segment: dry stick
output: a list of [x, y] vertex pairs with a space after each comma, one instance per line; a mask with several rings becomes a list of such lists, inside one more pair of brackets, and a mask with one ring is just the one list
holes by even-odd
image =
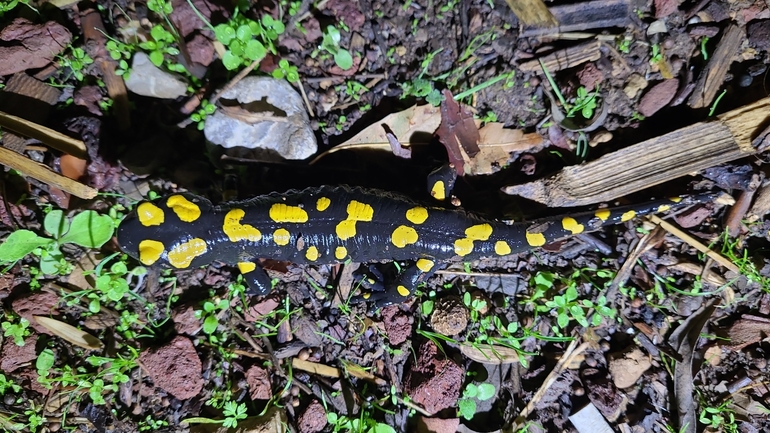
[[578, 347], [577, 339], [573, 339], [567, 348], [560, 360], [546, 378], [541, 386], [515, 420], [513, 424], [520, 426], [524, 424], [527, 418], [534, 409], [535, 405], [541, 400], [549, 388], [555, 381], [565, 368], [573, 359], [584, 351], [589, 347], [589, 343], [583, 343]]
[[84, 199], [93, 199], [99, 192], [95, 189], [54, 172], [46, 166], [31, 160], [6, 148], [0, 147], [0, 164], [5, 165], [20, 172], [26, 176], [28, 176]]
[[721, 265], [734, 272], [740, 274], [740, 269], [733, 263], [721, 255], [713, 251], [696, 239], [669, 223], [654, 215], [651, 215], [647, 217], [654, 223], [659, 225], [674, 235], [714, 260]]
[[5, 128], [24, 136], [38, 140], [55, 149], [81, 159], [87, 159], [87, 154], [86, 146], [83, 141], [72, 138], [52, 129], [13, 115], [0, 111], [0, 128]]

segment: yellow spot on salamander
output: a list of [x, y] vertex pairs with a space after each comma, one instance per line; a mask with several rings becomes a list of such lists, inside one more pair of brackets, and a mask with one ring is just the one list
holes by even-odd
[[534, 247], [538, 247], [544, 245], [545, 245], [546, 241], [545, 236], [541, 233], [530, 233], [528, 230], [526, 233], [526, 239], [529, 245]]
[[332, 201], [328, 198], [326, 197], [322, 197], [317, 200], [316, 204], [316, 208], [319, 212], [323, 212], [324, 211], [330, 206], [331, 202]]
[[434, 183], [431, 189], [431, 194], [435, 199], [440, 200], [446, 200], [446, 195], [445, 186], [444, 182], [439, 180]]
[[170, 264], [176, 268], [187, 268], [195, 258], [207, 252], [207, 244], [202, 238], [194, 238], [186, 242], [178, 244], [169, 251], [167, 257]]
[[595, 216], [598, 218], [602, 221], [606, 221], [610, 216], [610, 210], [608, 209], [600, 209], [595, 212]]
[[421, 224], [427, 220], [428, 216], [428, 212], [426, 208], [417, 206], [406, 211], [406, 219], [411, 222], [415, 224]]
[[359, 221], [372, 221], [374, 212], [373, 206], [353, 200], [347, 205], [348, 220]]
[[362, 298], [365, 300], [367, 300], [371, 297], [371, 293], [367, 292], [362, 294]]
[[200, 217], [201, 213], [200, 207], [183, 196], [178, 194], [169, 196], [166, 203], [167, 207], [173, 210], [181, 221], [186, 222], [191, 222], [195, 221]]
[[465, 256], [469, 254], [473, 251], [474, 246], [473, 244], [473, 240], [466, 238], [457, 239], [454, 243], [454, 249], [455, 253], [459, 256]]
[[671, 208], [671, 206], [667, 205], [661, 205], [657, 208], [656, 212], [659, 213], [661, 213], [669, 211]]
[[628, 221], [632, 219], [636, 216], [636, 212], [632, 210], [629, 210], [621, 215], [621, 222], [623, 222]]
[[256, 268], [256, 264], [252, 262], [238, 262], [237, 265], [241, 273], [242, 274], [246, 274], [255, 270]]
[[410, 295], [410, 291], [404, 286], [402, 285], [398, 285], [397, 288], [398, 293], [403, 297], [406, 297]]
[[305, 256], [308, 260], [313, 261], [317, 260], [320, 254], [319, 253], [318, 249], [314, 246], [310, 246], [306, 251], [306, 252]]
[[356, 234], [356, 221], [344, 220], [336, 225], [335, 231], [337, 235], [341, 240], [345, 240], [354, 237]]
[[370, 205], [353, 200], [347, 205], [347, 213], [348, 215], [346, 219], [337, 224], [335, 231], [338, 237], [343, 240], [348, 239], [356, 235], [356, 221], [363, 221], [368, 222], [373, 220], [374, 209]]
[[424, 272], [428, 272], [432, 269], [435, 264], [432, 260], [421, 258], [417, 260], [416, 265], [417, 268]]
[[477, 240], [484, 241], [488, 240], [493, 231], [493, 230], [490, 224], [485, 223], [483, 224], [475, 225], [470, 227], [465, 230], [465, 233], [468, 239], [473, 240]]
[[340, 246], [335, 249], [335, 256], [338, 260], [342, 260], [346, 258], [348, 254], [346, 247], [342, 246]]
[[137, 208], [137, 216], [141, 224], [146, 227], [153, 226], [157, 226], [163, 223], [165, 216], [163, 210], [152, 203], [148, 202], [143, 202]]
[[241, 224], [240, 221], [245, 215], [245, 210], [236, 208], [229, 211], [224, 218], [223, 226], [223, 230], [231, 242], [237, 242], [242, 240], [246, 240], [250, 242], [257, 242], [263, 237], [260, 231], [252, 226], [247, 224]]
[[411, 227], [401, 225], [393, 231], [391, 237], [391, 241], [395, 246], [399, 248], [403, 248], [407, 245], [410, 245], [416, 243], [418, 239], [418, 235], [415, 229]]
[[289, 231], [283, 228], [279, 228], [274, 231], [273, 235], [273, 239], [276, 244], [280, 246], [285, 246], [290, 242], [291, 238]]
[[682, 201], [682, 197], [670, 197], [669, 200], [674, 203], [680, 203]]
[[281, 223], [305, 223], [308, 219], [308, 214], [304, 209], [298, 206], [290, 206], [283, 203], [274, 203], [269, 210], [269, 216], [271, 220]]
[[497, 241], [495, 244], [495, 253], [501, 256], [507, 255], [511, 253], [511, 249], [507, 242], [503, 241]]
[[578, 223], [574, 218], [570, 217], [564, 217], [562, 220], [562, 226], [565, 230], [569, 231], [574, 235], [582, 233], [585, 229], [584, 225]]
[[140, 242], [138, 250], [139, 252], [139, 259], [141, 263], [148, 266], [153, 264], [159, 259], [163, 252], [165, 248], [162, 242], [152, 240], [144, 240]]

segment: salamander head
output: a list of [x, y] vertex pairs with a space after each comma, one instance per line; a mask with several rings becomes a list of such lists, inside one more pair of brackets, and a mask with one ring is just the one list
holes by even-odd
[[121, 223], [117, 232], [119, 246], [126, 253], [148, 266], [158, 263], [179, 268], [187, 268], [195, 258], [205, 253], [207, 249], [206, 240], [190, 235], [199, 230], [192, 230], [198, 225], [192, 225], [211, 209], [211, 204], [206, 199], [187, 193], [180, 193], [168, 196], [154, 202], [146, 201], [139, 203], [136, 207]]

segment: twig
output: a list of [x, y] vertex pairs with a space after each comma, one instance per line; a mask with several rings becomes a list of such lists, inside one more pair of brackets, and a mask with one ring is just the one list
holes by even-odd
[[672, 234], [708, 256], [721, 265], [730, 270], [740, 275], [740, 269], [736, 265], [726, 258], [710, 249], [705, 245], [699, 241], [678, 228], [654, 215], [651, 215], [647, 217], [654, 223], [659, 225]]

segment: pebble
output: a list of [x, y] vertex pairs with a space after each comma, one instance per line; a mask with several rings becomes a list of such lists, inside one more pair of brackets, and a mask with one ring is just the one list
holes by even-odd
[[187, 93], [187, 83], [176, 75], [162, 70], [154, 65], [150, 60], [148, 55], [142, 52], [136, 52], [133, 57], [130, 75], [125, 81], [126, 87], [132, 92], [143, 96], [164, 99], [174, 99], [183, 96]]

